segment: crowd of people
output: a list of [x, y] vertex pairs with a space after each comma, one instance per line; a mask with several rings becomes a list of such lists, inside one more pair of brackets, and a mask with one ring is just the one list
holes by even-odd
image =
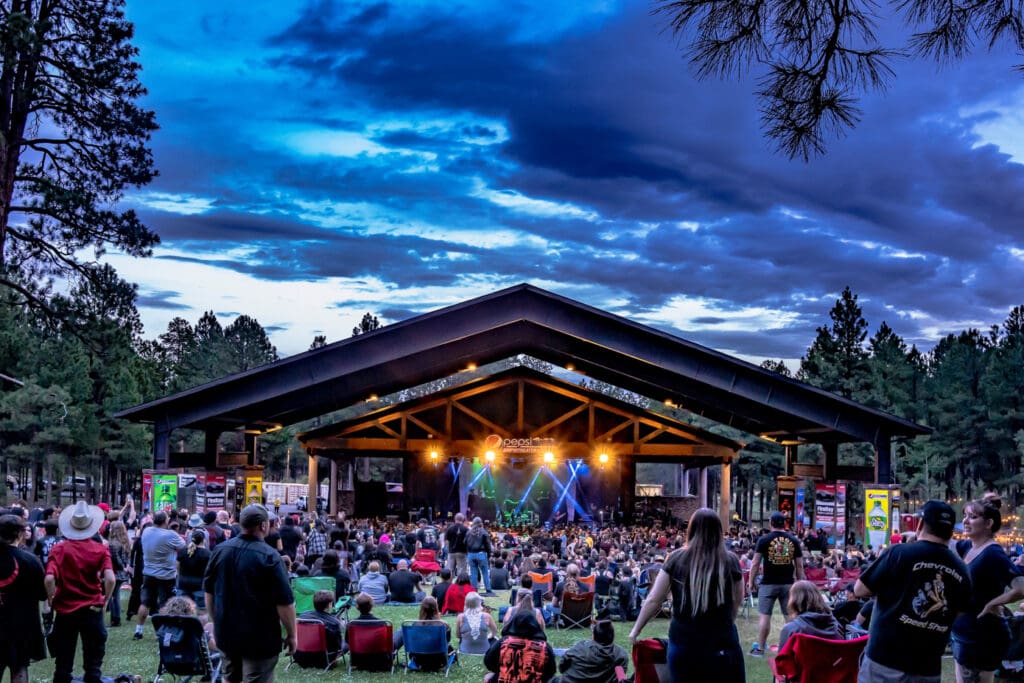
[[[144, 640], [150, 614], [196, 614], [206, 621], [209, 647], [220, 654], [225, 681], [271, 680], [281, 652], [295, 653], [297, 619], [324, 623], [331, 656], [345, 653], [343, 615], [331, 613], [338, 597], [350, 595], [359, 620], [377, 620], [376, 605], [417, 605], [419, 623], [443, 622], [451, 649], [447, 657], [410, 657], [414, 668], [439, 669], [459, 655], [480, 655], [498, 683], [525, 681], [615, 681], [615, 667], [627, 668], [628, 654], [615, 643], [615, 621], [632, 624], [628, 639], [637, 641], [653, 617], [668, 615], [667, 670], [674, 681], [744, 681], [748, 656], [761, 657], [770, 652], [771, 618], [777, 604], [786, 621], [775, 642], [780, 649], [797, 633], [834, 640], [870, 634], [859, 672], [863, 681], [939, 681], [942, 653], [951, 645], [958, 681], [991, 681], [1012, 643], [1005, 606], [1024, 599], [1024, 571], [995, 537], [1001, 526], [1000, 500], [990, 494], [963, 509], [963, 538], [951, 543], [957, 513], [938, 500], [925, 504], [918, 533], [881, 550], [850, 545], [843, 551], [830, 550], [814, 533], [798, 537], [786, 529], [786, 517], [773, 513], [769, 529], [726, 529], [712, 510], [697, 510], [686, 525], [521, 527], [494, 529], [479, 517], [410, 523], [325, 517], [314, 512], [278, 515], [257, 504], [237, 513], [163, 510], [141, 515], [129, 499], [121, 509], [77, 503], [62, 510], [15, 505], [0, 518], [0, 665], [10, 670], [14, 683], [27, 681], [28, 663], [45, 655], [45, 643], [55, 660], [54, 683], [69, 683], [79, 640], [86, 683], [101, 681], [107, 630], [134, 620], [134, 639]], [[590, 620], [592, 636], [559, 653], [548, 642], [546, 630], [560, 618], [568, 596], [593, 591], [597, 614]], [[312, 609], [296, 615], [291, 581], [302, 576], [330, 577], [334, 589], [316, 592]], [[746, 652], [735, 623], [742, 602], [756, 595], [759, 634]], [[510, 589], [508, 605], [488, 605], [486, 599]], [[122, 618], [121, 587], [131, 588]], [[401, 629], [394, 634], [394, 649], [403, 648]], [[807, 578], [823, 575], [830, 590]], [[844, 571], [861, 572], [843, 585]], [[436, 565], [418, 551], [432, 551]]]

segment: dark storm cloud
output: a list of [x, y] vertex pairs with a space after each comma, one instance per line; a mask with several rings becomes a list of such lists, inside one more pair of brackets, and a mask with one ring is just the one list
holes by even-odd
[[191, 308], [188, 305], [172, 300], [180, 297], [182, 293], [175, 291], [166, 290], [162, 291], [156, 291], [145, 294], [139, 295], [136, 301], [138, 307], [145, 308], [150, 308], [168, 310], [185, 310]]

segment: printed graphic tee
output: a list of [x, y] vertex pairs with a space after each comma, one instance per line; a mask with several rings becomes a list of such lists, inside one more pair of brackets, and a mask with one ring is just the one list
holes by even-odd
[[918, 541], [891, 547], [861, 575], [860, 581], [876, 595], [866, 655], [873, 661], [911, 675], [938, 676], [941, 672], [941, 657], [946, 647], [953, 622], [957, 615], [970, 609], [971, 585], [965, 564], [945, 545], [928, 541]]
[[783, 531], [773, 531], [761, 537], [756, 545], [755, 552], [761, 555], [763, 571], [762, 585], [787, 585], [794, 583], [795, 565], [795, 559], [801, 557], [801, 550], [799, 542], [794, 536]]

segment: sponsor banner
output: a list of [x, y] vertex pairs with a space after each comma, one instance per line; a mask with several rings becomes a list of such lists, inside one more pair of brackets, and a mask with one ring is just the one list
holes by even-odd
[[793, 529], [795, 525], [795, 490], [792, 485], [783, 487], [780, 481], [780, 486], [778, 491], [779, 505], [779, 511], [786, 517], [786, 524], [785, 528], [789, 530]]
[[263, 480], [261, 475], [247, 475], [245, 478], [245, 505], [258, 504], [262, 504], [263, 500]]
[[500, 451], [506, 454], [533, 454], [555, 449], [557, 444], [556, 440], [551, 438], [503, 438], [499, 435], [491, 434], [484, 441], [485, 450]]
[[885, 489], [865, 489], [865, 514], [866, 542], [876, 550], [884, 546], [888, 545], [890, 524], [889, 509], [889, 491]]
[[208, 473], [204, 477], [203, 495], [205, 500], [203, 504], [206, 511], [219, 511], [226, 508], [226, 490], [227, 478], [224, 473]]
[[830, 544], [843, 546], [845, 539], [846, 516], [845, 512], [846, 484], [839, 484], [817, 483], [815, 487], [815, 530], [823, 529], [828, 536]]
[[142, 508], [142, 512], [145, 513], [152, 510], [153, 492], [153, 475], [150, 473], [144, 472], [142, 476], [142, 498], [141, 502]]
[[796, 533], [800, 534], [803, 532], [805, 524], [805, 490], [803, 486], [798, 486], [795, 490], [795, 509], [794, 518], [795, 524], [794, 528]]
[[177, 505], [178, 491], [178, 474], [155, 474], [153, 477], [153, 487], [154, 511], [170, 509], [176, 509]]

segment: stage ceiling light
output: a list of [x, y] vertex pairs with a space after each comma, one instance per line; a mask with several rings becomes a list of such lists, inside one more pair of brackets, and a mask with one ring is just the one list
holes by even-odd
[[545, 464], [550, 464], [554, 462], [554, 453], [550, 451], [546, 451], [543, 455], [543, 460]]
[[439, 458], [439, 454], [435, 449], [434, 451], [430, 451], [429, 456], [431, 460], [436, 462]]
[[602, 466], [608, 463], [609, 459], [609, 457], [607, 453], [602, 452], [598, 456], [598, 460]]
[[494, 451], [488, 450], [485, 454], [485, 460], [489, 463], [494, 463], [496, 456]]

